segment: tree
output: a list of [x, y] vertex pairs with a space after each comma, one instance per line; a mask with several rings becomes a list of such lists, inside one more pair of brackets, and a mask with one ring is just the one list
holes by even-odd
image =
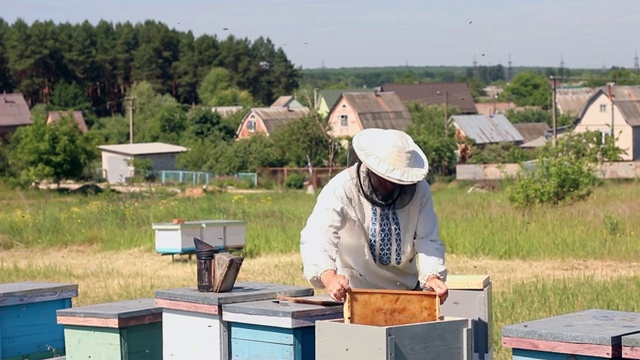
[[239, 89], [231, 84], [231, 76], [228, 70], [221, 68], [213, 68], [205, 77], [198, 88], [197, 92], [203, 104], [210, 106], [227, 106], [240, 105], [250, 107], [254, 103], [250, 93]]
[[483, 148], [475, 150], [467, 162], [467, 164], [493, 164], [516, 163], [527, 161], [534, 159], [534, 154], [528, 150], [520, 148], [512, 143], [504, 142], [506, 143], [492, 144], [488, 145]]
[[284, 161], [287, 166], [300, 167], [306, 167], [310, 159], [312, 166], [320, 166], [333, 165], [329, 156], [330, 152], [330, 146], [338, 145], [327, 133], [326, 123], [320, 119], [318, 114], [313, 113], [305, 117], [280, 126], [270, 137], [273, 139], [275, 154]]
[[551, 97], [551, 89], [545, 77], [541, 75], [534, 75], [531, 71], [526, 71], [515, 76], [510, 83], [500, 95], [500, 98], [504, 100], [506, 99], [513, 102], [519, 106], [538, 106], [547, 109], [550, 107]]
[[518, 175], [509, 189], [509, 200], [517, 208], [526, 209], [532, 206], [547, 205], [554, 205], [581, 200], [590, 195], [592, 186], [599, 183], [595, 170], [596, 165], [602, 161], [618, 161], [623, 151], [616, 147], [612, 137], [608, 137], [603, 144], [600, 132], [586, 132], [584, 133], [571, 133], [559, 138], [556, 147], [548, 144], [540, 150], [538, 159], [533, 168], [525, 167]]
[[187, 116], [188, 125], [186, 137], [193, 139], [204, 140], [210, 138], [214, 138], [221, 139], [225, 141], [233, 139], [236, 129], [231, 127], [224, 123], [222, 117], [216, 112], [212, 112], [208, 107], [197, 107], [190, 112]]
[[[545, 123], [551, 127], [553, 121], [551, 112], [539, 109], [521, 109], [523, 110], [508, 109], [505, 114], [509, 121], [514, 124], [519, 123]], [[574, 120], [571, 116], [563, 114], [557, 117], [557, 126], [564, 126], [573, 124]]]
[[[442, 174], [450, 174], [455, 169], [457, 144], [454, 130], [449, 126], [445, 131], [444, 107], [440, 106], [427, 106], [417, 103], [413, 103], [409, 105], [409, 110], [412, 116], [413, 122], [407, 130], [407, 133], [412, 136], [417, 145], [421, 147], [428, 159], [431, 170], [430, 173], [438, 172]], [[457, 113], [457, 109], [449, 109], [449, 115], [453, 115]]]
[[57, 110], [65, 110], [69, 109], [78, 110], [86, 110], [90, 108], [90, 101], [84, 90], [76, 83], [68, 83], [64, 81], [60, 81], [54, 88], [52, 96], [52, 107]]
[[25, 185], [51, 178], [59, 186], [61, 179], [77, 179], [81, 178], [85, 169], [96, 156], [95, 146], [90, 137], [82, 134], [71, 117], [66, 116], [51, 124], [47, 125], [44, 118], [36, 118], [33, 125], [22, 127], [17, 130], [11, 141], [12, 150], [10, 160], [11, 166], [16, 169], [20, 184]]

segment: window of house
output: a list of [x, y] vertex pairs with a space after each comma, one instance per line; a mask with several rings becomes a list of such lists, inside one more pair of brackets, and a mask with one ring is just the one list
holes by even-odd
[[347, 127], [348, 125], [348, 116], [346, 115], [340, 115], [340, 123], [342, 127]]
[[253, 120], [249, 120], [247, 123], [247, 128], [250, 132], [254, 132], [256, 128], [256, 122]]
[[601, 104], [600, 107], [600, 112], [606, 112], [607, 105], [605, 104]]

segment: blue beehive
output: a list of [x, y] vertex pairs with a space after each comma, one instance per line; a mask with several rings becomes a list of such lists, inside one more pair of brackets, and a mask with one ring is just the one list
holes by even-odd
[[[326, 306], [296, 303], [276, 300], [267, 300], [226, 305], [222, 305], [223, 313], [223, 319], [229, 323], [230, 335], [230, 357], [235, 360], [245, 360], [261, 358], [291, 360], [315, 360], [315, 322], [319, 320], [328, 320], [341, 319], [343, 315], [343, 305]], [[319, 297], [302, 297], [308, 300], [330, 300]]]
[[40, 359], [63, 355], [65, 351], [64, 333], [63, 326], [57, 324], [56, 313], [57, 309], [66, 309], [72, 306], [71, 298], [78, 296], [78, 286], [74, 284], [44, 283], [35, 282], [21, 282], [17, 283], [0, 284], [0, 360], [15, 359]]

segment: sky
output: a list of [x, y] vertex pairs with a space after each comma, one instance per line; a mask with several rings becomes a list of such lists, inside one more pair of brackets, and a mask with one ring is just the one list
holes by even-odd
[[507, 65], [510, 58], [513, 66], [533, 66], [558, 67], [562, 61], [569, 68], [633, 67], [636, 54], [640, 47], [639, 0], [345, 0], [100, 0], [0, 0], [0, 17], [11, 24], [19, 17], [29, 23], [38, 20], [77, 23], [87, 20], [94, 24], [101, 20], [136, 23], [149, 19], [159, 21], [179, 31], [192, 31], [195, 36], [207, 34], [224, 38], [230, 35], [253, 40], [260, 36], [267, 37], [284, 50], [293, 63], [304, 68], [321, 68], [388, 66], [471, 66], [475, 58], [478, 65]]

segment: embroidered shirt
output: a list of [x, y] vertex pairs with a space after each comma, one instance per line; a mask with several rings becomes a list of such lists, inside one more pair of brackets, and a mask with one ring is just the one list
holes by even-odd
[[371, 205], [360, 193], [355, 165], [342, 171], [330, 180], [322, 190], [301, 234], [300, 245], [305, 277], [314, 286], [319, 288], [323, 286], [319, 278], [325, 270], [335, 270], [349, 279], [352, 288], [373, 288], [411, 290], [415, 288], [418, 281], [424, 287], [427, 276], [435, 274], [446, 280], [447, 271], [444, 260], [445, 249], [438, 235], [438, 220], [434, 210], [431, 191], [427, 181], [422, 181], [417, 184], [415, 194], [409, 204], [399, 209], [394, 206], [382, 208]]

